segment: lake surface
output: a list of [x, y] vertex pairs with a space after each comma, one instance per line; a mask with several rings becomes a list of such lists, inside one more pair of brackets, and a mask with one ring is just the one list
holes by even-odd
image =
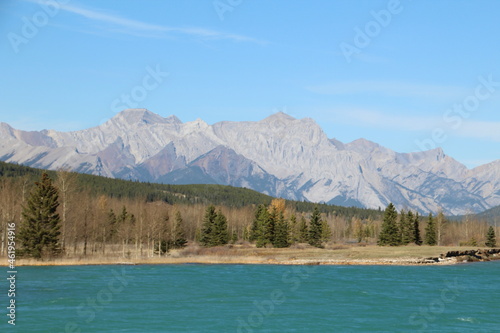
[[[19, 267], [16, 284], [16, 327], [9, 325], [4, 314], [0, 332], [260, 332], [500, 332], [500, 261], [449, 266], [283, 266], [261, 265], [170, 265], [114, 266]], [[3, 309], [8, 305], [7, 286], [4, 282], [0, 298]]]

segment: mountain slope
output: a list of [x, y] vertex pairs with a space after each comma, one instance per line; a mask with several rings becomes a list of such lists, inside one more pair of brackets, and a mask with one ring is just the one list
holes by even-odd
[[164, 118], [144, 109], [130, 109], [122, 112], [100, 126], [76, 132], [59, 132], [53, 131], [27, 132], [14, 129], [5, 123], [0, 123], [0, 160], [51, 169], [64, 167], [80, 172], [119, 178], [179, 184], [200, 183], [222, 184], [250, 188], [266, 194], [293, 199], [375, 208], [384, 207], [391, 201], [399, 208], [410, 208], [425, 213], [441, 209], [452, 215], [483, 211], [500, 204], [500, 160], [471, 170], [444, 154], [441, 149], [405, 154], [395, 152], [367, 140], [361, 139], [346, 144], [328, 137], [311, 118], [295, 119], [283, 113], [278, 113], [258, 122], [220, 122], [210, 126], [202, 120], [184, 123], [174, 116]]
[[[250, 189], [211, 184], [207, 185], [177, 185], [148, 183], [109, 178], [86, 174], [75, 174], [76, 191], [88, 192], [95, 196], [105, 195], [120, 198], [126, 198], [144, 200], [148, 202], [161, 200], [173, 204], [187, 204], [220, 205], [230, 207], [256, 206], [260, 204], [269, 205], [274, 198]], [[383, 212], [376, 210], [320, 204], [286, 200], [286, 206], [294, 209], [299, 212], [311, 212], [316, 205], [322, 213], [345, 217], [348, 221], [353, 218], [374, 220], [381, 219]], [[4, 180], [11, 179], [21, 184], [32, 184], [40, 179], [43, 172], [47, 172], [53, 180], [57, 179], [56, 171], [44, 170], [10, 163], [0, 162], [0, 183]]]
[[500, 222], [500, 206], [496, 206], [496, 207], [491, 208], [479, 214], [477, 214], [477, 218], [482, 219], [483, 219], [494, 225], [498, 225]]

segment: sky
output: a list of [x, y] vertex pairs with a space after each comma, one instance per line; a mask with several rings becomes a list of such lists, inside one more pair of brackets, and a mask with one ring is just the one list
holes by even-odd
[[280, 110], [296, 118], [313, 118], [328, 136], [346, 143], [363, 137], [399, 152], [412, 152], [441, 147], [445, 153], [471, 168], [500, 158], [500, 19], [500, 1], [362, 0], [345, 1], [323, 0], [191, 0], [149, 1], [1, 0], [0, 8], [0, 121], [19, 129], [72, 131], [97, 126], [124, 109], [131, 107], [145, 108], [164, 117], [175, 115], [184, 122], [202, 119], [210, 124], [222, 121], [258, 121]]

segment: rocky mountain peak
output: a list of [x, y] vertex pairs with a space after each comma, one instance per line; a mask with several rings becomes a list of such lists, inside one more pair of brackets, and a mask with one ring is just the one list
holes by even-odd
[[289, 115], [282, 111], [280, 111], [278, 112], [273, 114], [262, 120], [262, 122], [266, 122], [285, 121], [291, 121], [296, 120], [295, 118]]
[[174, 115], [171, 115], [166, 118], [165, 117], [166, 122], [173, 124], [178, 124], [178, 125], [182, 124], [182, 122], [178, 117]]
[[142, 108], [135, 109], [127, 109], [122, 111], [112, 118], [126, 123], [130, 125], [149, 124], [163, 123], [168, 120], [159, 115], [152, 112], [146, 109]]
[[399, 208], [410, 208], [426, 214], [441, 207], [449, 214], [462, 214], [470, 210], [478, 212], [500, 204], [499, 177], [500, 161], [470, 170], [444, 153], [440, 148], [424, 152], [398, 153], [366, 139], [361, 139], [345, 144], [335, 139], [328, 139], [321, 127], [311, 118], [296, 119], [281, 111], [260, 121], [222, 122], [210, 125], [200, 119], [184, 123], [174, 116], [164, 118], [145, 109], [129, 109], [121, 112], [107, 122], [97, 127], [73, 132], [42, 131], [38, 132], [25, 132], [0, 123], [0, 160], [42, 168], [57, 168], [62, 166], [78, 171], [119, 178], [153, 181], [212, 182], [255, 189], [271, 195], [294, 199], [378, 208], [392, 202]]
[[369, 154], [376, 150], [383, 148], [383, 147], [376, 143], [363, 138], [362, 138], [355, 140], [345, 145], [348, 149], [354, 150], [364, 154]]

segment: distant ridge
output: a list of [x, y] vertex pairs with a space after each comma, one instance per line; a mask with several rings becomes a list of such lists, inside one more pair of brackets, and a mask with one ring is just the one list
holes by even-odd
[[282, 112], [274, 114], [260, 121], [221, 122], [210, 125], [200, 119], [183, 124], [175, 115], [165, 118], [145, 109], [127, 109], [99, 126], [75, 132], [60, 132], [49, 130], [30, 132], [15, 129], [4, 123], [0, 123], [0, 160], [54, 170], [64, 167], [78, 172], [117, 178], [153, 182], [180, 184], [199, 183], [228, 185], [249, 188], [274, 197], [282, 197], [293, 200], [329, 203], [339, 205], [364, 207], [377, 209], [393, 202], [398, 209], [413, 209], [425, 214], [443, 209], [447, 215], [461, 215], [471, 212], [477, 213], [500, 205], [500, 160], [470, 170], [438, 149], [412, 153], [398, 153], [365, 139], [361, 139], [348, 143], [328, 138], [315, 121], [309, 118], [296, 119]]

